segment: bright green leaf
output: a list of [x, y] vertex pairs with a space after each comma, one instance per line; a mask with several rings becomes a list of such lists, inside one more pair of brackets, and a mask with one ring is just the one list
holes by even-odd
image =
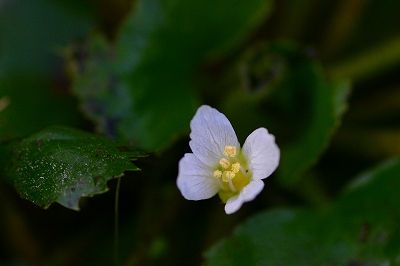
[[75, 210], [79, 210], [79, 198], [96, 195], [107, 191], [107, 180], [122, 176], [124, 171], [130, 171], [139, 170], [131, 161], [142, 155], [125, 147], [118, 147], [117, 143], [102, 137], [67, 128], [53, 126], [35, 134], [19, 142], [6, 145], [2, 148], [1, 156], [9, 154], [12, 147], [12, 163], [5, 167], [6, 181], [13, 184], [22, 197], [42, 207], [48, 207], [52, 202], [57, 202], [66, 207]]
[[384, 164], [360, 176], [338, 199], [330, 208], [324, 211], [300, 210], [282, 210], [268, 211], [251, 218], [244, 224], [236, 229], [233, 236], [213, 246], [207, 253], [208, 265], [348, 265], [352, 264], [371, 265], [396, 264], [400, 253], [400, 243], [398, 239], [400, 218], [400, 195], [398, 191], [400, 184], [400, 160], [395, 160]]

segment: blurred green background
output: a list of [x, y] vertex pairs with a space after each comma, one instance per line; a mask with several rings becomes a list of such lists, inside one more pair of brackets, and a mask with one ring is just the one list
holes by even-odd
[[[288, 1], [256, 0], [243, 1], [225, 0], [151, 0], [133, 1], [0, 0], [0, 181], [0, 265], [115, 265], [115, 249], [119, 249], [119, 264], [127, 265], [400, 265], [400, 177], [400, 163], [397, 158], [400, 152], [400, 2], [385, 0]], [[219, 197], [197, 202], [184, 201], [175, 184], [180, 159], [189, 149], [189, 123], [200, 104], [209, 104], [226, 115], [233, 125], [241, 143], [257, 127], [266, 127], [274, 135], [281, 150], [281, 161], [276, 173], [264, 180], [265, 189], [253, 202], [247, 203], [234, 215], [226, 215]], [[32, 169], [27, 178], [35, 183], [43, 171], [55, 178], [54, 184], [46, 184], [38, 197], [47, 197], [51, 186], [63, 186], [57, 177], [66, 166], [70, 177], [99, 175], [110, 191], [90, 198], [80, 198], [80, 212], [69, 209], [64, 197], [46, 209], [39, 208], [47, 204], [30, 199], [21, 184], [21, 168], [27, 165]], [[122, 178], [119, 193], [119, 247], [114, 244], [115, 195], [118, 175], [125, 170], [137, 170], [125, 161], [130, 157], [141, 172], [126, 172]], [[28, 153], [36, 146], [62, 160], [67, 153], [69, 162], [87, 161], [89, 166], [70, 167], [60, 163], [53, 172], [47, 168], [54, 162], [40, 153]], [[105, 139], [47, 127], [54, 125], [77, 129], [118, 141], [119, 151]], [[38, 136], [49, 141], [71, 138], [75, 141], [67, 145], [42, 146]], [[91, 155], [91, 146], [101, 145], [104, 152], [101, 163]], [[138, 159], [139, 153], [124, 153], [127, 146], [149, 154]], [[106, 192], [95, 185], [86, 196]]]

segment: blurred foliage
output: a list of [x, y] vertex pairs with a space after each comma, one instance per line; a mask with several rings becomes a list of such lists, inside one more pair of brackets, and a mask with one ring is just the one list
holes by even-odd
[[[272, 1], [253, 0], [249, 1], [117, 0], [92, 1], [1, 0], [0, 8], [0, 265], [110, 265], [119, 261], [125, 265], [196, 265], [204, 263], [213, 265], [340, 264], [354, 265], [397, 264], [400, 253], [398, 204], [399, 164], [395, 158], [400, 154], [400, 80], [399, 76], [400, 58], [399, 2], [386, 0]], [[232, 123], [241, 142], [257, 127], [266, 127], [276, 137], [282, 156], [278, 171], [265, 181], [265, 189], [253, 202], [245, 204], [237, 214], [226, 216], [218, 198], [197, 202], [187, 202], [180, 196], [175, 184], [179, 159], [188, 151], [189, 122], [200, 104], [209, 104], [226, 114]], [[119, 194], [119, 239], [114, 239], [116, 178], [125, 172]], [[131, 163], [141, 154], [131, 151], [132, 147], [155, 153]], [[109, 187], [110, 191], [90, 199], [80, 197], [105, 192]], [[58, 201], [45, 211], [32, 203], [45, 207]], [[390, 161], [375, 168], [370, 167], [386, 160]], [[48, 182], [39, 182], [45, 172]], [[74, 186], [85, 179], [82, 189]]]
[[[125, 19], [113, 47], [107, 47], [106, 43], [96, 36], [76, 52], [72, 51], [72, 65], [83, 64], [83, 69], [75, 67], [74, 90], [83, 104], [84, 111], [96, 124], [100, 124], [100, 132], [131, 141], [136, 145], [151, 151], [163, 149], [175, 138], [187, 129], [189, 121], [200, 102], [196, 96], [194, 72], [201, 62], [215, 54], [220, 56], [226, 53], [248, 34], [269, 12], [271, 5], [270, 1], [252, 0], [245, 3], [233, 3], [229, 5], [222, 1], [218, 3], [211, 1], [164, 1], [140, 1], [132, 14]], [[82, 53], [86, 55], [82, 63], [80, 57], [74, 58], [73, 55]], [[226, 21], [230, 21], [230, 27], [226, 27]], [[180, 99], [178, 104], [175, 99]]]
[[83, 35], [91, 28], [93, 12], [85, 12], [85, 16], [74, 13], [60, 5], [43, 0], [35, 2], [29, 1], [1, 1], [0, 6], [0, 80], [1, 92], [0, 135], [2, 139], [7, 138], [22, 137], [40, 130], [46, 126], [61, 122], [66, 125], [75, 126], [79, 124], [79, 114], [76, 109], [76, 101], [68, 92], [67, 81], [63, 72], [63, 50], [65, 45], [73, 39]]
[[[281, 148], [282, 152], [278, 179], [286, 186], [293, 187], [298, 183], [303, 172], [315, 162], [327, 145], [335, 128], [336, 128], [345, 109], [350, 86], [348, 82], [342, 81], [332, 81], [326, 78], [321, 66], [305, 51], [293, 44], [285, 43], [270, 44], [255, 47], [236, 64], [242, 71], [245, 86], [233, 92], [224, 104], [224, 113], [231, 117], [232, 123], [237, 125], [237, 133], [243, 142], [246, 136], [259, 125], [265, 125], [272, 132], [282, 132], [280, 137], [277, 141]], [[292, 130], [287, 131], [288, 124]]]
[[207, 254], [209, 265], [335, 265], [365, 264], [381, 265], [385, 264], [398, 265], [399, 253], [398, 227], [399, 215], [398, 210], [400, 201], [397, 189], [400, 185], [400, 162], [395, 160], [383, 164], [356, 178], [353, 183], [329, 208], [322, 211], [313, 211], [302, 209], [289, 209], [268, 211], [257, 215], [235, 230], [233, 237], [215, 245]]

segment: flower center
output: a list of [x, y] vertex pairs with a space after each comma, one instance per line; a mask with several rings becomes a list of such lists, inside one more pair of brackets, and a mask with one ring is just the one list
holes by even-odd
[[223, 190], [228, 191], [232, 194], [236, 194], [238, 192], [250, 182], [250, 177], [248, 177], [248, 171], [241, 165], [236, 156], [236, 147], [232, 146], [226, 146], [224, 150], [223, 154], [229, 158], [220, 158], [218, 169], [214, 171], [213, 175], [220, 183]]

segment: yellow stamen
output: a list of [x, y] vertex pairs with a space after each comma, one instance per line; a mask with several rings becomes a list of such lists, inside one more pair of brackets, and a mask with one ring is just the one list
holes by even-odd
[[227, 159], [223, 158], [219, 161], [219, 162], [222, 167], [226, 169], [229, 168], [230, 164], [230, 163]]
[[219, 170], [214, 171], [214, 174], [213, 174], [215, 178], [220, 178], [222, 176], [222, 172]]
[[240, 171], [240, 167], [241, 167], [239, 162], [234, 163], [232, 164], [231, 171], [235, 174], [236, 174]]
[[228, 156], [229, 157], [234, 157], [236, 154], [236, 147], [232, 146], [225, 146], [224, 155]]
[[248, 185], [251, 179], [251, 175], [248, 175], [244, 167], [247, 166], [245, 161], [240, 163], [238, 160], [241, 158], [236, 158], [237, 150], [235, 146], [230, 146], [226, 145], [223, 153], [226, 157], [219, 159], [219, 165], [212, 174], [217, 179], [221, 189], [219, 192], [221, 199], [225, 202], [231, 197], [235, 195]]
[[235, 175], [236, 174], [231, 171], [224, 171], [222, 175], [222, 180], [225, 182], [229, 182], [230, 179], [234, 178]]

